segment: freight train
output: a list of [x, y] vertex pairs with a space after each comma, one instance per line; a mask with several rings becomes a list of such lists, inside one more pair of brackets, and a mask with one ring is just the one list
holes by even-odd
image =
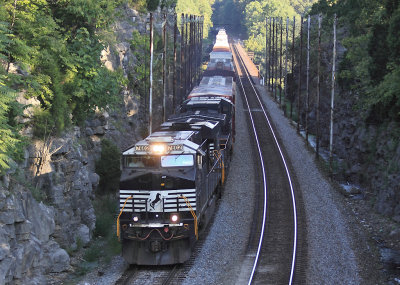
[[160, 265], [182, 263], [188, 260], [201, 231], [209, 221], [215, 209], [216, 201], [221, 195], [221, 187], [224, 182], [233, 148], [234, 130], [235, 75], [232, 63], [232, 55], [225, 30], [221, 29], [216, 38], [210, 61], [199, 85], [194, 88], [183, 103], [177, 108], [175, 113], [154, 132], [122, 153], [122, 173], [120, 181], [119, 199], [120, 211], [117, 221], [117, 233], [122, 244], [122, 255], [129, 264], [148, 265]]

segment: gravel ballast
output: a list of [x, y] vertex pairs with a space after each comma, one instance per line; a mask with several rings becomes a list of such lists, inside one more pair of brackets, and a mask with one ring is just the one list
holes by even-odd
[[290, 123], [289, 119], [285, 118], [282, 111], [274, 101], [260, 87], [262, 98], [267, 108], [268, 114], [273, 123], [288, 156], [303, 197], [306, 216], [307, 230], [308, 267], [306, 272], [307, 284], [362, 284], [358, 271], [356, 255], [352, 246], [352, 233], [345, 215], [342, 211], [343, 205], [343, 198], [326, 179], [315, 164], [315, 154], [307, 149], [305, 141], [297, 134], [296, 130]]
[[234, 147], [234, 152], [229, 172], [220, 203], [209, 233], [200, 252], [197, 257], [183, 284], [234, 284], [240, 273], [242, 262], [242, 257], [245, 252], [248, 238], [252, 221], [255, 183], [253, 164], [253, 153], [249, 147], [251, 138], [249, 133], [250, 129], [247, 124], [241, 98], [238, 98], [236, 105], [236, 135]]

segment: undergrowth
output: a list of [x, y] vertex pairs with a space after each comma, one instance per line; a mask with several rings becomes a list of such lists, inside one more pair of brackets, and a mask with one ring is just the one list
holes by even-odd
[[95, 198], [94, 206], [96, 217], [96, 226], [94, 232], [94, 238], [86, 247], [83, 254], [83, 262], [78, 267], [76, 271], [76, 276], [82, 276], [96, 268], [110, 263], [113, 257], [121, 253], [121, 246], [116, 235], [116, 217], [118, 213], [117, 200], [116, 195], [106, 195]]

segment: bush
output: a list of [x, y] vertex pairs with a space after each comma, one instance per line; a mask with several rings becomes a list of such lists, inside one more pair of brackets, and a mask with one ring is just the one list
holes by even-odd
[[100, 160], [96, 161], [96, 173], [100, 176], [100, 180], [98, 188], [101, 194], [114, 193], [118, 189], [121, 172], [120, 167], [120, 151], [116, 145], [112, 142], [106, 139], [101, 142], [101, 147], [102, 147]]
[[147, 4], [147, 7], [148, 11], [153, 11], [157, 9], [159, 5], [159, 0], [146, 0]]

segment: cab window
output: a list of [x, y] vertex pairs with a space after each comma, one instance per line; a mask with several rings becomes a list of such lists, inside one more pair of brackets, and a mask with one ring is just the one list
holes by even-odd
[[194, 164], [194, 160], [193, 155], [169, 155], [165, 156], [161, 156], [161, 167], [178, 167], [193, 166]]
[[140, 156], [126, 156], [125, 159], [125, 166], [131, 168], [150, 168], [157, 167], [159, 163], [158, 164], [158, 160], [156, 156], [144, 155]]

